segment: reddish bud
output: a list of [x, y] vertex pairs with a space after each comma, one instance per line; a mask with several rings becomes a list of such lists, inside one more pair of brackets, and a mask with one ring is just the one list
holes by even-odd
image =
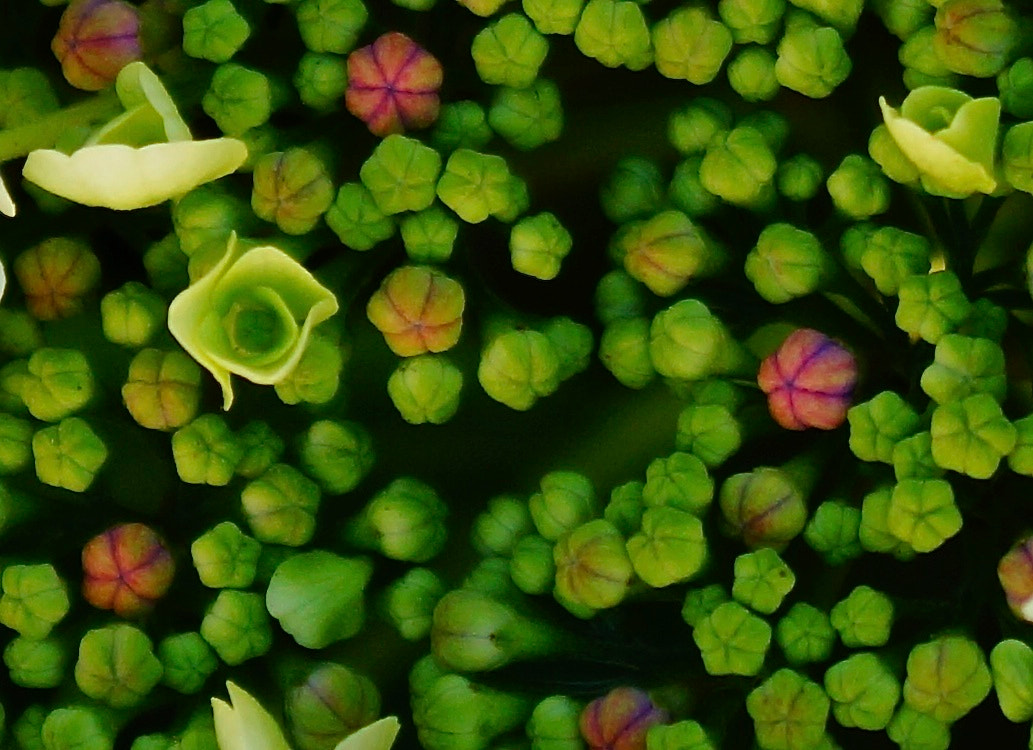
[[844, 422], [857, 376], [857, 366], [853, 355], [841, 345], [818, 331], [811, 329], [797, 329], [785, 340], [776, 352], [762, 362], [757, 377], [758, 383], [768, 397], [769, 409], [776, 422], [786, 429], [801, 430], [811, 427], [828, 430], [836, 428]]
[[73, 316], [82, 310], [84, 298], [97, 284], [101, 274], [100, 262], [84, 242], [68, 238], [57, 237], [48, 239], [22, 253], [15, 259], [13, 270], [25, 295], [26, 307], [31, 315], [40, 320], [53, 320]]
[[388, 345], [395, 354], [406, 357], [432, 352], [436, 353], [444, 351], [455, 345], [460, 337], [465, 300], [462, 285], [435, 269], [425, 266], [402, 266], [388, 275], [367, 304], [367, 317], [383, 334]]
[[443, 75], [442, 67], [438, 60], [408, 37], [398, 32], [391, 32], [381, 36], [370, 45], [356, 50], [349, 55], [347, 63], [349, 84], [346, 93], [346, 106], [351, 113], [366, 123], [372, 133], [379, 136], [403, 132], [407, 129], [427, 127], [437, 119], [440, 104], [438, 94]]
[[647, 730], [653, 725], [665, 723], [668, 719], [666, 712], [656, 706], [645, 691], [629, 687], [619, 687], [611, 690], [608, 694], [589, 703], [582, 712], [580, 719], [580, 728], [582, 735], [592, 750], [645, 750]]
[[61, 17], [57, 33], [50, 47], [61, 64], [64, 77], [75, 87], [89, 91], [101, 90], [112, 84], [121, 69], [129, 63], [141, 59], [140, 28], [139, 11], [133, 6], [120, 0], [72, 0]]
[[174, 562], [164, 540], [149, 527], [138, 523], [128, 523], [112, 527], [89, 541], [81, 553], [84, 572], [83, 593], [85, 599], [97, 608], [113, 610], [118, 616], [130, 618], [146, 614], [157, 600], [165, 594], [171, 584], [174, 573]]
[[1009, 606], [1015, 615], [1024, 621], [1033, 622], [1033, 537], [1026, 537], [1018, 542], [1000, 561], [998, 567], [998, 577], [1005, 594]]

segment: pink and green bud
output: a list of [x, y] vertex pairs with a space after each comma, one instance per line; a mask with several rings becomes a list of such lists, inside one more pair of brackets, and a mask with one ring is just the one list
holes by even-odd
[[906, 706], [946, 724], [957, 721], [982, 702], [990, 693], [992, 680], [983, 651], [974, 641], [964, 636], [949, 635], [938, 637], [914, 647], [907, 658], [907, 676], [902, 690]]
[[39, 430], [33, 435], [32, 444], [36, 473], [39, 480], [45, 484], [66, 489], [75, 492], [83, 492], [88, 489], [108, 458], [108, 450], [103, 440], [97, 435], [86, 421], [77, 417], [69, 417], [54, 425]]
[[786, 429], [799, 430], [810, 428], [829, 430], [839, 427], [846, 419], [857, 378], [857, 364], [852, 352], [816, 329], [798, 329], [789, 335], [776, 351], [762, 362], [757, 377], [758, 384], [768, 398], [769, 411], [777, 423]]
[[1013, 50], [1020, 41], [1020, 30], [1009, 9], [1001, 0], [947, 0], [938, 6], [934, 21], [936, 29], [934, 48], [938, 56], [949, 69], [960, 74], [986, 78], [995, 76], [1002, 71], [1009, 61]]
[[231, 666], [236, 666], [250, 659], [264, 655], [272, 648], [273, 634], [264, 599], [260, 593], [223, 589], [207, 609], [201, 622], [200, 631], [202, 637], [215, 651], [223, 662]]
[[645, 750], [647, 733], [651, 726], [668, 723], [668, 713], [655, 704], [645, 691], [632, 687], [619, 687], [611, 690], [608, 694], [589, 703], [582, 711], [579, 722], [582, 736], [591, 750]]
[[152, 643], [145, 633], [137, 627], [126, 624], [115, 624], [88, 631], [80, 641], [78, 658], [74, 671], [76, 684], [85, 695], [116, 709], [130, 708], [139, 705], [159, 682], [163, 672], [161, 663], [153, 651]]
[[815, 607], [804, 602], [796, 602], [776, 624], [775, 636], [780, 648], [791, 665], [800, 665], [816, 662], [823, 662], [829, 658], [835, 645], [836, 633], [831, 624], [828, 615]]
[[22, 253], [14, 260], [13, 271], [24, 293], [26, 308], [36, 319], [49, 321], [73, 316], [82, 310], [85, 296], [93, 290], [100, 278], [100, 263], [87, 244], [78, 240], [57, 237], [49, 239]]
[[825, 690], [832, 702], [832, 713], [839, 725], [873, 731], [884, 730], [891, 720], [900, 697], [901, 686], [893, 672], [875, 653], [865, 652], [853, 655], [835, 664], [826, 671], [824, 678]]
[[791, 475], [782, 469], [767, 467], [760, 467], [751, 472], [733, 475], [724, 482], [718, 497], [723, 517], [734, 534], [742, 539], [749, 548], [770, 547], [778, 550], [783, 548], [804, 529], [807, 513], [804, 497]]
[[341, 664], [325, 662], [310, 669], [301, 683], [291, 688], [286, 697], [285, 711], [292, 739], [298, 750], [328, 750], [335, 747], [343, 739], [379, 718], [381, 702], [377, 687], [368, 677]]
[[807, 748], [817, 748], [823, 740], [831, 702], [820, 686], [790, 669], [784, 668], [778, 670], [747, 696], [746, 707], [753, 720], [758, 746], [767, 750], [803, 750]]
[[201, 393], [201, 368], [188, 356], [179, 350], [166, 352], [156, 349], [144, 349], [137, 354], [130, 363], [126, 384], [122, 388], [122, 400], [131, 417], [140, 425], [148, 429], [167, 431], [176, 430], [191, 422], [195, 417], [199, 408]]
[[438, 94], [444, 74], [440, 62], [408, 36], [398, 32], [390, 32], [381, 36], [370, 45], [353, 51], [348, 58], [348, 87], [345, 100], [348, 111], [364, 122], [373, 134], [381, 137], [411, 129], [427, 127], [437, 119], [440, 104]]
[[772, 548], [762, 548], [756, 551], [739, 555], [734, 562], [734, 580], [731, 593], [735, 600], [762, 614], [773, 614], [797, 582], [792, 570]]
[[54, 626], [62, 620], [70, 609], [70, 601], [66, 585], [52, 565], [44, 563], [33, 565], [9, 565], [4, 568], [0, 584], [3, 593], [0, 599], [0, 623], [18, 632], [21, 636], [32, 639], [46, 638]]
[[89, 91], [98, 91], [111, 85], [122, 68], [129, 63], [142, 59], [139, 10], [134, 6], [120, 0], [73, 0], [61, 16], [57, 33], [50, 46], [61, 66], [65, 79], [75, 87]]
[[113, 610], [119, 617], [136, 618], [150, 612], [158, 600], [165, 595], [172, 583], [175, 571], [174, 560], [163, 538], [149, 527], [139, 523], [127, 523], [112, 527], [90, 540], [82, 550], [82, 563], [84, 574], [82, 592], [85, 599], [98, 609]]
[[710, 275], [719, 270], [725, 255], [714, 246], [685, 214], [674, 210], [660, 213], [647, 220], [631, 223], [621, 228], [614, 240], [614, 248], [621, 258], [625, 269], [630, 276], [643, 283], [655, 294], [665, 297], [670, 296], [681, 290], [693, 278]]
[[1030, 687], [1033, 683], [1033, 649], [1023, 641], [1015, 639], [1006, 639], [998, 643], [991, 651], [989, 659], [993, 682], [998, 701], [1002, 712], [1009, 721], [1020, 723], [1029, 721], [1033, 716], [1033, 692]]
[[334, 194], [333, 184], [327, 171], [320, 158], [313, 153], [302, 148], [291, 148], [283, 152], [275, 152], [264, 155], [254, 164], [251, 206], [256, 216], [266, 221], [274, 222], [279, 229], [287, 234], [298, 235], [310, 232], [333, 202]]
[[365, 620], [365, 589], [373, 571], [372, 561], [362, 557], [347, 558], [322, 550], [313, 550], [291, 556], [278, 565], [269, 582], [265, 597], [265, 606], [270, 615], [278, 620], [280, 627], [305, 649], [320, 649], [338, 641], [350, 638], [360, 631]]
[[758, 674], [763, 666], [772, 636], [771, 627], [765, 620], [752, 613], [738, 602], [727, 601], [717, 605], [710, 613], [698, 619], [693, 629], [693, 639], [700, 651], [706, 672], [712, 676], [727, 675], [752, 676]]
[[207, 678], [218, 668], [218, 661], [214, 653], [198, 632], [191, 631], [169, 635], [159, 642], [157, 649], [157, 655], [163, 666], [162, 683], [174, 690], [185, 695], [196, 694], [203, 688]]
[[575, 528], [558, 539], [553, 551], [556, 568], [555, 596], [562, 603], [595, 610], [613, 607], [622, 601], [628, 592], [634, 576], [634, 569], [626, 550], [624, 539], [613, 525], [602, 519], [594, 519]]
[[367, 317], [383, 335], [389, 347], [398, 356], [409, 357], [429, 352], [438, 353], [448, 350], [458, 342], [462, 328], [465, 294], [460, 284], [432, 267], [424, 266], [402, 266], [388, 275], [367, 304]]
[[847, 597], [833, 606], [829, 618], [832, 626], [838, 633], [844, 645], [850, 648], [868, 648], [881, 647], [889, 641], [894, 614], [893, 604], [888, 596], [868, 586], [862, 585], [853, 589]]
[[1016, 617], [1028, 622], [1033, 622], [1033, 537], [1025, 537], [1016, 543], [1009, 552], [1004, 555], [999, 562], [997, 570], [999, 580], [1010, 608]]

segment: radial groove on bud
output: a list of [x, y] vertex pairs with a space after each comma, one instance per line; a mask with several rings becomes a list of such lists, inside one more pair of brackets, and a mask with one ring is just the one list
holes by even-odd
[[612, 690], [607, 695], [593, 701], [585, 707], [580, 718], [580, 727], [582, 735], [593, 750], [643, 750], [646, 746], [646, 733], [651, 726], [666, 723], [668, 714], [654, 704], [647, 693], [637, 688], [621, 686]]
[[75, 87], [94, 92], [112, 84], [119, 71], [127, 64], [142, 58], [139, 11], [133, 6], [119, 0], [73, 0], [61, 17], [57, 33], [50, 45], [61, 66], [64, 77]]
[[118, 616], [130, 618], [145, 614], [152, 608], [156, 600], [163, 596], [171, 584], [174, 573], [174, 564], [171, 554], [162, 538], [147, 526], [137, 523], [128, 523], [112, 527], [89, 541], [82, 551], [82, 562], [84, 570], [83, 595], [88, 602], [101, 609], [112, 609]]

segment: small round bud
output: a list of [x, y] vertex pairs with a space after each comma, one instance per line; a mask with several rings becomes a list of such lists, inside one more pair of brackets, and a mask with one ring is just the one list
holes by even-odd
[[55, 688], [61, 684], [65, 676], [65, 669], [69, 655], [65, 646], [60, 640], [48, 638], [36, 639], [18, 635], [8, 643], [3, 652], [3, 660], [9, 671], [11, 681], [20, 687], [37, 688]]
[[831, 702], [820, 686], [792, 670], [784, 668], [778, 670], [747, 696], [746, 704], [747, 710], [753, 720], [758, 746], [768, 748], [791, 748], [818, 747], [823, 737]]
[[938, 721], [949, 724], [961, 718], [983, 701], [991, 690], [992, 680], [982, 649], [971, 639], [959, 635], [945, 635], [915, 646], [907, 657], [907, 675], [903, 688], [904, 701], [907, 706]]
[[111, 85], [122, 68], [129, 63], [141, 59], [140, 14], [136, 7], [120, 0], [73, 0], [62, 14], [51, 48], [61, 66], [65, 79], [75, 87], [89, 91], [98, 91]]
[[[45, 717], [40, 716], [38, 725], [33, 733], [28, 725], [23, 726], [23, 730], [32, 741], [25, 747], [42, 750], [111, 750], [114, 746], [116, 732], [109, 719], [100, 708], [81, 706], [73, 706], [65, 708], [57, 708], [47, 713]], [[37, 717], [33, 717], [30, 721], [34, 722]]]
[[643, 750], [646, 746], [646, 734], [651, 726], [667, 723], [668, 717], [667, 712], [657, 706], [645, 691], [631, 687], [619, 687], [611, 690], [608, 694], [589, 703], [582, 711], [579, 722], [582, 735], [592, 750], [622, 749], [631, 750]]
[[345, 533], [349, 542], [359, 547], [377, 551], [390, 559], [422, 563], [431, 559], [441, 552], [447, 539], [446, 517], [448, 513], [447, 506], [430, 486], [411, 478], [404, 477], [395, 480], [373, 498], [347, 527]]
[[190, 548], [192, 561], [202, 583], [209, 588], [248, 588], [254, 580], [261, 548], [261, 544], [241, 531], [237, 525], [230, 521], [224, 521], [202, 534], [192, 543]]
[[684, 299], [659, 312], [653, 319], [650, 329], [650, 354], [656, 371], [662, 376], [688, 380], [699, 380], [710, 376], [729, 372], [741, 366], [746, 355], [719, 319], [699, 300]]
[[402, 637], [410, 641], [420, 641], [430, 633], [434, 608], [446, 591], [445, 583], [432, 571], [426, 568], [411, 568], [403, 576], [388, 584], [383, 593], [383, 609], [388, 619], [394, 626]]
[[257, 479], [252, 481], [241, 491], [241, 501], [248, 524], [255, 537], [262, 542], [296, 547], [303, 545], [310, 540], [315, 530], [315, 516], [320, 503], [320, 490], [318, 485], [287, 464], [275, 464]]
[[572, 246], [572, 239], [570, 234], [553, 214], [546, 212], [532, 216], [526, 217], [515, 224], [511, 230], [509, 244], [512, 268], [519, 272], [543, 280], [550, 280], [558, 275], [562, 261], [570, 251]]
[[751, 47], [742, 50], [730, 61], [727, 70], [727, 76], [732, 89], [748, 102], [768, 101], [776, 96], [781, 89], [775, 73], [776, 57], [765, 47]]
[[465, 306], [465, 294], [460, 284], [432, 267], [424, 266], [402, 266], [388, 275], [367, 305], [367, 317], [383, 334], [388, 345], [395, 354], [405, 357], [431, 352], [438, 353], [448, 350], [457, 343], [461, 332], [463, 311]]
[[462, 148], [477, 151], [482, 150], [493, 138], [494, 134], [487, 122], [486, 112], [480, 104], [474, 101], [464, 100], [442, 105], [431, 138], [431, 144], [443, 155]]
[[554, 471], [543, 476], [540, 483], [540, 490], [530, 497], [528, 504], [532, 520], [539, 534], [549, 541], [556, 541], [565, 533], [586, 522], [595, 515], [596, 505], [594, 488], [586, 477], [578, 473], [566, 471]]
[[654, 161], [640, 157], [631, 156], [619, 159], [600, 191], [600, 201], [604, 214], [613, 222], [619, 224], [635, 219], [644, 219], [660, 211], [663, 206], [664, 188], [663, 176], [659, 167]]
[[301, 0], [295, 10], [298, 30], [306, 47], [312, 52], [321, 53], [325, 52], [343, 54], [353, 49], [368, 19], [369, 14], [362, 0]]
[[995, 692], [1002, 712], [1009, 721], [1019, 723], [1029, 721], [1033, 716], [1033, 697], [1030, 693], [1028, 686], [1033, 683], [1033, 649], [1023, 641], [1010, 638], [1001, 641], [991, 650], [989, 658]]
[[188, 9], [183, 16], [183, 51], [189, 56], [217, 63], [227, 62], [245, 44], [252, 30], [246, 19], [237, 11], [231, 0], [208, 0], [202, 4]]
[[959, 400], [940, 405], [933, 412], [930, 429], [932, 457], [938, 466], [979, 479], [986, 479], [992, 476], [999, 466], [1001, 459], [1011, 453], [1017, 441], [1017, 431], [1004, 414], [999, 403], [989, 393], [978, 393]]
[[413, 701], [413, 718], [420, 744], [427, 750], [452, 750], [457, 747], [482, 748], [491, 746], [495, 737], [518, 728], [524, 723], [531, 708], [531, 701], [523, 696], [488, 688], [483, 685], [475, 684], [459, 674], [445, 674], [434, 677]]
[[1028, 622], [1033, 622], [1033, 537], [1026, 537], [1017, 542], [1008, 553], [1001, 558], [997, 568], [998, 578], [1003, 589], [1009, 606], [1016, 617]]
[[84, 574], [82, 592], [85, 599], [98, 609], [113, 610], [119, 617], [134, 618], [146, 614], [167, 591], [173, 581], [175, 566], [172, 556], [164, 540], [149, 527], [137, 522], [114, 526], [93, 538], [84, 546], [81, 557]]
[[478, 369], [478, 379], [485, 392], [493, 399], [513, 409], [523, 411], [531, 408], [538, 399], [552, 394], [559, 386], [560, 361], [555, 347], [547, 336], [537, 331], [522, 329], [514, 329], [501, 333], [493, 338], [482, 353]]
[[206, 680], [218, 668], [218, 661], [214, 653], [198, 632], [186, 632], [167, 636], [158, 644], [157, 655], [163, 666], [162, 683], [182, 694], [196, 694], [202, 689]]
[[20, 396], [30, 413], [36, 418], [44, 421], [55, 422], [83, 409], [92, 399], [96, 389], [96, 382], [89, 364], [82, 352], [76, 349], [40, 348], [29, 357], [24, 380], [20, 386]]
[[328, 420], [320, 420], [313, 423], [302, 435], [299, 448], [301, 467], [319, 483], [326, 492], [336, 495], [346, 494], [357, 486], [373, 466], [374, 454], [372, 439], [368, 432], [357, 423]]
[[700, 7], [684, 7], [676, 10], [653, 25], [651, 31], [655, 66], [660, 74], [668, 78], [688, 81], [698, 86], [708, 83], [716, 77], [733, 44], [732, 32], [721, 21], [714, 19], [707, 9]]
[[440, 104], [438, 94], [443, 75], [441, 63], [410, 38], [398, 32], [390, 32], [381, 36], [370, 45], [354, 51], [348, 57], [348, 87], [346, 95], [346, 106], [350, 112], [364, 122], [373, 134], [381, 137], [410, 129], [427, 127], [437, 118]]
[[309, 671], [304, 680], [287, 693], [285, 710], [293, 740], [299, 750], [325, 750], [333, 747], [346, 737], [376, 720], [380, 714], [380, 696], [376, 686], [368, 677], [337, 663], [321, 663]]
[[370, 192], [379, 209], [387, 216], [407, 211], [418, 211], [428, 208], [434, 202], [436, 185], [441, 166], [441, 158], [438, 152], [415, 139], [394, 133], [384, 138], [360, 168], [360, 179]]
[[108, 451], [105, 444], [84, 420], [76, 417], [69, 417], [55, 425], [38, 430], [33, 436], [32, 443], [36, 474], [40, 481], [51, 486], [63, 488], [75, 492], [86, 492], [107, 459]]
[[402, 361], [388, 379], [388, 393], [403, 419], [412, 424], [442, 424], [453, 417], [459, 406], [459, 398], [463, 380], [461, 371], [444, 356], [425, 354]]
[[602, 519], [595, 519], [579, 526], [561, 536], [557, 541], [553, 551], [556, 568], [556, 582], [555, 593], [558, 600], [566, 606], [568, 602], [578, 608], [593, 610], [614, 607], [624, 599], [634, 575], [634, 570], [625, 547], [624, 539], [612, 524]]
[[794, 587], [796, 580], [794, 573], [772, 548], [762, 548], [756, 551], [737, 556], [734, 563], [734, 580], [732, 588], [732, 595], [735, 600], [762, 614], [772, 614], [781, 604], [784, 598]]
[[851, 648], [870, 648], [883, 646], [889, 641], [894, 613], [892, 602], [888, 596], [868, 586], [862, 585], [853, 589], [847, 597], [836, 604], [830, 612], [830, 624], [838, 632], [843, 644]]
[[710, 274], [720, 268], [722, 257], [689, 218], [679, 211], [664, 211], [647, 220], [628, 224], [620, 229], [614, 240], [616, 251], [620, 254], [625, 269], [629, 275], [646, 285], [653, 293], [662, 296], [670, 296], [679, 291], [693, 278]]
[[884, 212], [889, 208], [890, 197], [888, 184], [879, 166], [869, 159], [857, 154], [850, 154], [844, 158], [840, 165], [828, 177], [826, 185], [837, 210], [854, 220], [862, 220]]
[[777, 165], [774, 153], [768, 145], [761, 132], [751, 127], [740, 126], [729, 132], [715, 137], [707, 146], [700, 168], [700, 179], [703, 186], [710, 192], [735, 205], [747, 207], [761, 203], [767, 190], [771, 188]]
[[1033, 57], [1024, 57], [1017, 60], [998, 75], [996, 80], [1002, 107], [1008, 113], [1018, 118], [1026, 120], [1033, 118]]
[[978, 77], [995, 77], [1008, 63], [1012, 50], [1020, 41], [1020, 30], [1009, 9], [1001, 0], [946, 0], [938, 6], [934, 20], [936, 31], [933, 44], [937, 55], [950, 70], [960, 74]]
[[234, 666], [264, 654], [272, 647], [272, 631], [263, 596], [258, 593], [224, 589], [207, 609], [201, 623], [200, 634], [225, 663]]
[[811, 605], [803, 602], [796, 602], [779, 621], [776, 627], [776, 640], [789, 662], [794, 665], [826, 661], [831, 654], [835, 643], [836, 632], [829, 621], [828, 615]]
[[25, 295], [26, 309], [38, 320], [54, 320], [73, 316], [81, 311], [84, 297], [95, 287], [100, 277], [100, 262], [84, 242], [66, 238], [51, 238], [23, 252], [14, 260], [13, 271]]
[[224, 486], [232, 480], [236, 467], [243, 455], [243, 446], [219, 414], [204, 414], [176, 431], [172, 438], [172, 449], [178, 475], [182, 481], [192, 484], [206, 484], [214, 486]]
[[675, 148], [683, 155], [697, 154], [706, 151], [711, 142], [731, 129], [733, 115], [728, 106], [719, 100], [706, 97], [696, 97], [689, 105], [672, 113], [669, 119], [667, 131], [668, 139]]
[[[700, 169], [703, 159], [699, 153], [682, 160], [676, 167], [668, 186], [668, 200], [676, 208], [692, 218], [710, 215], [718, 209], [721, 203], [720, 199], [704, 187], [700, 178]], [[715, 243], [711, 243], [713, 249], [719, 246]]]
[[777, 48], [778, 57], [775, 67], [776, 78], [781, 85], [812, 98], [823, 98], [829, 96], [848, 76], [852, 67], [851, 60], [845, 49], [841, 35], [834, 28], [808, 24], [801, 24], [787, 29]]
[[818, 506], [804, 530], [805, 541], [831, 565], [838, 565], [857, 557], [863, 552], [858, 536], [861, 520], [861, 510], [837, 500], [827, 500]]
[[719, 500], [723, 516], [735, 534], [741, 537], [749, 548], [771, 547], [777, 550], [783, 548], [804, 529], [807, 513], [803, 497], [789, 475], [784, 470], [768, 467], [760, 467], [751, 472], [733, 475], [726, 480], [721, 488]]
[[621, 384], [634, 389], [644, 388], [656, 378], [656, 372], [650, 354], [650, 321], [643, 317], [618, 319], [606, 325], [599, 345], [599, 357], [603, 364]]
[[653, 507], [645, 510], [642, 516], [640, 530], [629, 538], [626, 544], [628, 555], [639, 578], [652, 587], [659, 588], [689, 580], [702, 570], [707, 559], [707, 546], [702, 523], [696, 515], [672, 507]]
[[164, 328], [167, 307], [163, 299], [157, 294], [140, 282], [129, 282], [120, 288], [105, 295], [101, 300], [102, 329], [106, 338], [113, 343], [131, 347], [141, 347], [147, 344], [160, 329]]
[[230, 136], [238, 136], [265, 123], [270, 117], [273, 107], [272, 85], [268, 77], [260, 72], [229, 61], [216, 68], [209, 87], [202, 99], [202, 106], [206, 114], [213, 118], [222, 132]]
[[535, 706], [527, 723], [526, 729], [527, 735], [536, 750], [577, 750], [583, 747], [579, 726], [579, 717], [583, 707], [581, 703], [563, 695], [552, 695], [544, 699]]
[[615, 270], [607, 273], [598, 282], [594, 296], [595, 312], [597, 317], [604, 326], [612, 323], [618, 320], [641, 317], [645, 314], [645, 295], [642, 286], [623, 270]]
[[134, 421], [146, 428], [167, 431], [175, 430], [191, 422], [196, 415], [199, 407], [201, 391], [201, 369], [190, 357], [179, 351], [164, 352], [156, 349], [144, 349], [137, 354], [130, 363], [127, 380], [122, 389], [122, 400]]
[[416, 264], [439, 263], [447, 262], [451, 256], [458, 233], [459, 223], [439, 205], [433, 205], [425, 209], [405, 216], [401, 219], [400, 226], [401, 235], [409, 260]]
[[812, 293], [822, 288], [835, 273], [834, 262], [815, 235], [786, 223], [774, 223], [765, 227], [758, 238], [757, 244], [747, 255], [744, 270], [747, 277], [753, 284], [759, 295], [769, 302], [780, 304]]
[[1027, 193], [1033, 193], [1033, 122], [1024, 122], [1007, 129], [1002, 147], [1002, 157], [1005, 177], [1012, 186]]
[[776, 173], [776, 180], [778, 191], [788, 199], [797, 202], [805, 201], [814, 197], [823, 183], [824, 177], [822, 165], [813, 158], [805, 154], [798, 154], [781, 162]]
[[313, 334], [298, 363], [285, 378], [274, 385], [275, 392], [282, 402], [291, 405], [302, 403], [321, 405], [330, 402], [338, 392], [347, 353], [346, 345], [338, 340], [336, 336], [316, 330]]
[[681, 611], [682, 618], [691, 628], [695, 628], [703, 619], [709, 617], [721, 604], [730, 601], [728, 593], [721, 584], [712, 584], [705, 587], [690, 589], [686, 592]]
[[234, 231], [257, 228], [250, 206], [245, 202], [216, 184], [206, 184], [192, 190], [177, 201], [172, 210], [173, 223], [180, 250], [191, 258], [191, 263], [196, 266], [204, 256], [223, 257], [230, 235]]
[[553, 543], [534, 533], [524, 536], [514, 545], [509, 562], [509, 571], [514, 584], [523, 592], [530, 595], [539, 595], [547, 593], [554, 583], [556, 570], [553, 555]]
[[459, 148], [450, 155], [436, 189], [438, 198], [464, 221], [468, 223], [481, 223], [491, 216], [502, 218], [514, 209], [520, 202], [516, 182], [505, 160], [500, 156], [480, 153], [466, 148]]
[[524, 536], [533, 532], [534, 528], [527, 503], [516, 497], [505, 495], [500, 495], [488, 499], [487, 508], [474, 519], [470, 538], [474, 547], [482, 556], [495, 555], [506, 556], [511, 554], [516, 543]]
[[881, 461], [885, 463], [892, 463], [893, 450], [896, 443], [918, 431], [920, 421], [919, 416], [909, 404], [898, 394], [892, 391], [884, 391], [867, 401], [850, 408], [846, 414], [850, 425], [850, 437], [849, 442], [852, 452], [863, 461]]
[[310, 232], [330, 206], [334, 197], [333, 184], [322, 162], [316, 155], [302, 148], [291, 148], [284, 152], [276, 152], [263, 155], [254, 165], [251, 205], [256, 215], [263, 220], [274, 222], [280, 230], [287, 234], [298, 235]]
[[764, 45], [773, 42], [777, 35], [786, 5], [785, 0], [718, 0], [718, 12], [722, 20], [731, 31], [734, 41], [739, 44], [754, 43]]
[[622, 66], [635, 71], [645, 69], [653, 62], [653, 52], [649, 28], [642, 10], [637, 3], [624, 0], [589, 0], [582, 11], [574, 33], [574, 41], [578, 49], [585, 55], [594, 59], [610, 69]]
[[526, 16], [515, 13], [510, 13], [482, 29], [474, 38], [471, 48], [471, 54], [479, 77], [487, 84], [506, 86], [519, 89], [528, 87], [533, 83], [548, 52], [548, 43], [544, 36], [533, 28]]
[[392, 236], [395, 230], [395, 225], [393, 220], [380, 211], [368, 190], [361, 183], [345, 183], [339, 189], [334, 202], [328, 210], [325, 219], [327, 224], [344, 245], [354, 250], [365, 251]]
[[319, 112], [328, 112], [334, 110], [343, 98], [347, 89], [347, 65], [344, 59], [331, 54], [307, 52], [301, 58], [292, 81], [303, 104]]
[[128, 708], [138, 705], [159, 682], [162, 675], [162, 664], [153, 652], [152, 643], [142, 630], [127, 624], [116, 624], [88, 631], [80, 641], [78, 658], [74, 670], [76, 685], [89, 697], [115, 708]]
[[902, 280], [899, 291], [899, 302], [895, 316], [895, 322], [900, 329], [933, 344], [937, 343], [941, 337], [957, 329], [971, 314], [972, 306], [965, 294], [958, 277], [950, 271], [940, 271], [923, 276], [912, 276]]
[[700, 651], [707, 674], [716, 676], [729, 674], [751, 676], [758, 674], [762, 667], [771, 641], [771, 628], [769, 624], [737, 602], [727, 601], [717, 605], [707, 614], [698, 619], [693, 629], [693, 639]]
[[34, 639], [46, 638], [54, 626], [64, 618], [71, 606], [66, 585], [52, 565], [44, 563], [33, 565], [9, 565], [4, 568], [0, 584], [3, 593], [0, 599], [0, 623], [16, 631], [23, 637]]

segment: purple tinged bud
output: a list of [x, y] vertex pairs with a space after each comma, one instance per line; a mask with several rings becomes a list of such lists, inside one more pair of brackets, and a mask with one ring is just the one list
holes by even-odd
[[650, 727], [667, 722], [668, 717], [665, 711], [654, 704], [648, 694], [639, 689], [631, 687], [618, 687], [587, 705], [581, 714], [580, 723], [581, 733], [592, 750], [646, 750], [646, 733]]
[[50, 46], [61, 65], [64, 76], [75, 87], [89, 91], [101, 90], [112, 84], [120, 70], [127, 64], [142, 59], [139, 11], [133, 6], [120, 0], [73, 0], [62, 15], [57, 33]]

